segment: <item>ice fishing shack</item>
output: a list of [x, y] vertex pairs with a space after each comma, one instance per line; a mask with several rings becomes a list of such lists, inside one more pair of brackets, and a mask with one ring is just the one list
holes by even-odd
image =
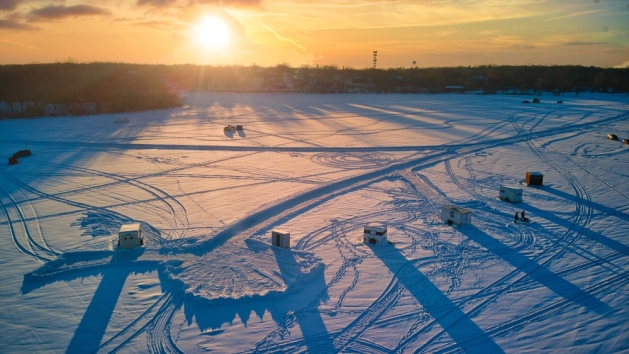
[[441, 220], [445, 222], [450, 225], [454, 224], [459, 226], [463, 226], [471, 223], [472, 219], [472, 214], [471, 210], [460, 207], [453, 205], [443, 205], [441, 211]]
[[141, 228], [140, 223], [132, 223], [130, 224], [123, 224], [119, 230], [118, 239], [118, 246], [123, 249], [132, 249], [140, 246], [144, 244], [143, 238], [141, 234]]
[[290, 248], [290, 233], [288, 232], [281, 231], [277, 230], [273, 230], [271, 233], [271, 239], [272, 245], [277, 247], [284, 248]]
[[380, 244], [384, 244], [388, 243], [387, 229], [387, 225], [383, 223], [375, 222], [368, 222], [364, 227], [363, 241], [373, 245]]
[[531, 172], [527, 171], [526, 173], [525, 184], [528, 186], [542, 186], [543, 184], [543, 174], [539, 172]]
[[500, 187], [499, 199], [501, 200], [513, 203], [518, 203], [522, 202], [522, 198], [523, 190], [520, 188], [512, 186], [506, 186], [504, 185]]

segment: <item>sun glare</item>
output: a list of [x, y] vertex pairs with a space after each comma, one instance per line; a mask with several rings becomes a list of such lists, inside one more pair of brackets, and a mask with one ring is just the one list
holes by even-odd
[[231, 35], [228, 26], [220, 19], [216, 17], [206, 17], [196, 24], [193, 29], [193, 35], [195, 44], [205, 49], [222, 49], [231, 41]]

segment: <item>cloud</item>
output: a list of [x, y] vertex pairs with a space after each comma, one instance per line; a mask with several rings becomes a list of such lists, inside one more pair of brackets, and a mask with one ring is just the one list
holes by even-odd
[[206, 4], [217, 5], [223, 7], [255, 7], [261, 5], [262, 0], [190, 0], [190, 4]]
[[178, 0], [137, 0], [136, 5], [139, 6], [163, 7], [169, 6], [170, 5], [176, 2]]
[[165, 21], [162, 21], [153, 20], [149, 21], [143, 21], [135, 22], [134, 25], [141, 26], [145, 26], [165, 31], [172, 31], [172, 30], [177, 28], [178, 27], [174, 25]]
[[21, 23], [13, 20], [5, 19], [0, 19], [0, 29], [15, 31], [26, 31], [37, 30], [40, 28], [38, 27], [27, 24]]
[[276, 36], [276, 38], [282, 41], [286, 41], [292, 44], [298, 48], [303, 54], [307, 54], [308, 52], [305, 46], [302, 45], [288, 38], [284, 37], [280, 35], [271, 28], [261, 23], [259, 24], [268, 30]]
[[589, 11], [584, 11], [572, 13], [567, 15], [563, 15], [558, 17], [555, 17], [544, 20], [545, 21], [555, 21], [555, 20], [568, 18], [580, 16], [590, 15], [601, 12], [603, 10], [587, 10]]
[[563, 45], [570, 46], [584, 46], [603, 45], [608, 43], [606, 42], [593, 42], [579, 41], [575, 41], [573, 42], [568, 42], [563, 44]]
[[88, 5], [76, 5], [72, 6], [56, 5], [50, 5], [48, 6], [30, 11], [29, 18], [34, 21], [63, 19], [70, 17], [90, 16], [101, 15], [109, 15], [111, 11], [99, 7]]
[[21, 0], [0, 0], [0, 10], [12, 10], [14, 9], [20, 4]]
[[[224, 8], [225, 7], [255, 7], [259, 6], [262, 2], [262, 0], [185, 0], [184, 2], [179, 4], [183, 7], [194, 7], [200, 5], [212, 5]], [[136, 0], [136, 5], [157, 8], [161, 8], [170, 7], [180, 0]]]

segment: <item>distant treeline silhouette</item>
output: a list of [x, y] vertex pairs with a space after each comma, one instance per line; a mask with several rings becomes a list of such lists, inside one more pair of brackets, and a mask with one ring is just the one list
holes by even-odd
[[179, 106], [182, 102], [176, 87], [168, 83], [169, 73], [173, 71], [166, 66], [139, 65], [108, 63], [79, 64], [75, 63], [55, 63], [51, 64], [0, 65], [0, 116], [9, 117], [30, 117], [64, 115], [78, 115], [135, 111]]
[[273, 67], [243, 66], [161, 65], [113, 63], [95, 63], [81, 64], [69, 62], [65, 63], [15, 65], [0, 65], [0, 117], [27, 117], [53, 115], [76, 115], [123, 112], [174, 107], [182, 104], [180, 92], [192, 90], [239, 92], [367, 93], [430, 93], [453, 92], [536, 94], [549, 91], [556, 95], [568, 92], [629, 92], [629, 69], [570, 66], [498, 66], [494, 65], [467, 67], [365, 69], [331, 66], [302, 66], [295, 69], [284, 63]]

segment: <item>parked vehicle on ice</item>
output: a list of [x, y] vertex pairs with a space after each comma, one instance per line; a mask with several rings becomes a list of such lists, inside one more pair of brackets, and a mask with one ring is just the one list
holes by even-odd
[[30, 150], [26, 149], [25, 150], [21, 150], [13, 154], [13, 157], [17, 158], [31, 156], [32, 154], [32, 152]]

